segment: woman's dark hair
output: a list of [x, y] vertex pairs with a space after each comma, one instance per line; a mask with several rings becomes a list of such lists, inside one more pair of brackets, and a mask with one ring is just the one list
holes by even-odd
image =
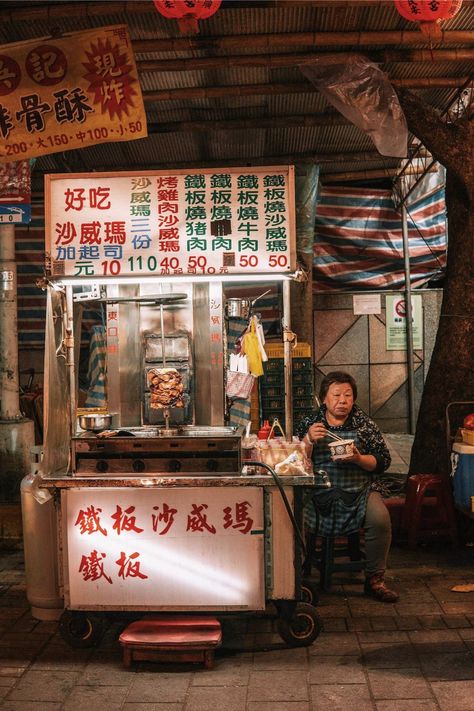
[[355, 401], [357, 397], [357, 386], [353, 377], [349, 374], [343, 371], [334, 371], [327, 374], [323, 379], [320, 385], [319, 396], [321, 403], [323, 402], [331, 385], [335, 383], [343, 384], [348, 383], [352, 388], [354, 400]]

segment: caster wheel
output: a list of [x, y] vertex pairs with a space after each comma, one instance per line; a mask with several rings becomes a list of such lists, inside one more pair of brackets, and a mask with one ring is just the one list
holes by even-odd
[[62, 639], [74, 648], [87, 648], [97, 646], [102, 639], [106, 628], [106, 619], [104, 615], [100, 613], [79, 612], [75, 611], [65, 610], [59, 622], [59, 629]]
[[311, 645], [318, 636], [322, 630], [322, 624], [318, 614], [313, 606], [304, 602], [298, 602], [294, 614], [290, 619], [280, 618], [278, 621], [278, 631], [283, 640], [290, 646], [295, 647]]
[[308, 579], [303, 579], [301, 586], [301, 590], [300, 601], [315, 606], [319, 603], [319, 590], [318, 585], [314, 582]]

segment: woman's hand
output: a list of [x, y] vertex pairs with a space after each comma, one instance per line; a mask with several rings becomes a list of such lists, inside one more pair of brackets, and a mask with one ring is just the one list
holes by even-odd
[[353, 454], [349, 457], [345, 457], [343, 461], [345, 463], [353, 463], [366, 471], [374, 471], [377, 465], [377, 460], [373, 455], [369, 454], [361, 454], [357, 448], [354, 443], [353, 448]]
[[314, 444], [325, 437], [327, 434], [327, 430], [321, 422], [313, 423], [309, 428], [306, 437], [310, 444]]

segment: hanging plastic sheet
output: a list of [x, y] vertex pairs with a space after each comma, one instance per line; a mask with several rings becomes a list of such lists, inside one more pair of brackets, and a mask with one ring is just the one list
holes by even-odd
[[295, 182], [296, 194], [296, 229], [297, 251], [311, 254], [313, 250], [314, 236], [314, 228], [319, 182], [319, 165], [308, 166], [297, 166]]
[[[66, 472], [68, 467], [70, 426], [70, 415], [68, 403], [69, 387], [67, 367], [64, 346], [63, 310], [65, 306], [63, 295], [48, 288], [47, 297], [45, 356], [44, 428], [44, 448], [43, 457], [39, 467], [40, 474], [47, 477]], [[37, 489], [38, 493], [44, 498], [45, 490]]]
[[307, 77], [326, 99], [332, 105], [349, 120], [369, 135], [381, 155], [403, 158], [407, 156], [408, 131], [406, 121], [396, 93], [387, 76], [378, 66], [362, 56], [354, 54], [348, 62], [341, 64], [320, 65], [316, 63], [300, 65], [301, 72]]

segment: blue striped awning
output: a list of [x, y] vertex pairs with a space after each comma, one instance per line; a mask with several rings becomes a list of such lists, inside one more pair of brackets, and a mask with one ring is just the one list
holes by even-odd
[[[313, 287], [315, 291], [332, 290], [396, 289], [404, 287], [404, 261], [401, 217], [393, 202], [391, 192], [387, 190], [339, 187], [321, 187], [318, 203], [315, 226], [315, 241], [313, 251]], [[420, 286], [445, 267], [447, 239], [444, 184], [427, 181], [426, 188], [412, 197], [407, 206], [410, 265], [412, 286]]]

